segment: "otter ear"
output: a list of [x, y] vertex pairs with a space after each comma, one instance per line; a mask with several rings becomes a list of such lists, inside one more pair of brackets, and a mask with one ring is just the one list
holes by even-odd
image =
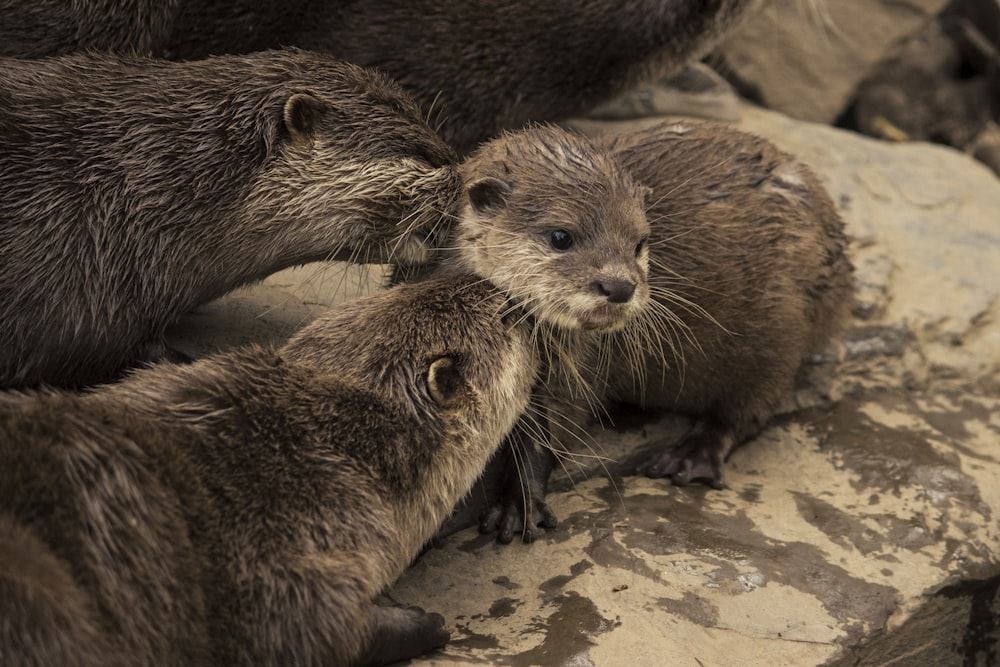
[[297, 93], [290, 96], [284, 105], [283, 118], [285, 126], [292, 138], [298, 140], [310, 141], [319, 123], [320, 119], [327, 109], [325, 104], [310, 94], [302, 93]]
[[445, 407], [453, 404], [464, 387], [464, 382], [454, 357], [444, 356], [434, 360], [429, 367], [426, 380], [429, 392], [436, 403]]
[[484, 177], [472, 183], [468, 189], [469, 200], [475, 210], [481, 213], [489, 209], [503, 209], [507, 203], [507, 197], [512, 189], [508, 184], [496, 178], [490, 177]]
[[654, 192], [652, 188], [644, 185], [639, 185], [639, 191], [640, 195], [643, 201], [643, 206], [647, 208], [650, 206], [653, 200], [653, 196]]

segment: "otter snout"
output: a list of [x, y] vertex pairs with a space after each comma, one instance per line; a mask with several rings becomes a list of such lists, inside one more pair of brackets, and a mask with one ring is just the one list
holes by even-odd
[[622, 304], [629, 302], [635, 293], [636, 285], [634, 282], [623, 280], [610, 280], [598, 280], [591, 284], [594, 291], [598, 296], [606, 298], [609, 303]]

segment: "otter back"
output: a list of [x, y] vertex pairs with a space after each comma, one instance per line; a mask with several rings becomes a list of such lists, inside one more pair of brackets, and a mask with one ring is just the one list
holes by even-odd
[[412, 93], [446, 138], [464, 154], [504, 129], [521, 127], [530, 121], [558, 120], [588, 111], [601, 102], [644, 81], [673, 72], [706, 53], [752, 4], [749, 0], [685, 0], [609, 3], [602, 0], [582, 0], [572, 3], [514, 3], [497, 0], [368, 0], [361, 2], [306, 3], [273, 17], [267, 5], [241, 8], [230, 2], [188, 2], [182, 7], [166, 52], [169, 58], [182, 58], [287, 44], [328, 52], [352, 62], [385, 70]]

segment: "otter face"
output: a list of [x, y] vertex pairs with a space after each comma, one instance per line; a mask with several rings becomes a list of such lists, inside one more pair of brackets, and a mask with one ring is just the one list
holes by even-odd
[[552, 128], [537, 128], [497, 139], [476, 153], [462, 168], [466, 181], [466, 197], [456, 235], [458, 252], [465, 267], [492, 282], [539, 320], [564, 328], [607, 332], [617, 330], [641, 313], [649, 301], [647, 244], [650, 230], [645, 211], [645, 188], [636, 185], [603, 149], [578, 136]]
[[451, 512], [455, 503], [466, 494], [527, 406], [540, 365], [529, 327], [510, 312], [510, 304], [498, 289], [475, 276], [455, 276], [397, 286], [381, 293], [341, 304], [298, 333], [280, 352], [287, 359], [355, 389], [366, 407], [375, 407], [363, 418], [345, 421], [344, 428], [363, 435], [351, 439], [349, 446], [363, 468], [378, 470], [374, 492], [384, 484], [391, 486], [391, 493], [381, 493], [382, 500], [406, 520], [394, 526], [388, 543], [401, 545], [394, 560], [399, 569], [385, 573], [387, 581], [395, 578]]
[[301, 331], [283, 348], [285, 356], [304, 362], [381, 397], [415, 419], [445, 422], [445, 430], [454, 430], [454, 438], [469, 443], [469, 455], [492, 453], [526, 407], [539, 364], [528, 330], [509, 315], [510, 305], [499, 290], [473, 276], [443, 278], [398, 286], [384, 292], [342, 304]]
[[325, 63], [309, 76], [321, 76], [325, 69], [328, 80], [313, 86], [293, 81], [281, 102], [278, 150], [271, 166], [265, 170], [267, 181], [256, 201], [264, 198], [283, 207], [274, 213], [276, 223], [287, 227], [289, 234], [298, 234], [302, 245], [322, 250], [322, 259], [369, 263], [423, 264], [430, 261], [451, 218], [461, 189], [456, 153], [426, 124], [416, 106], [395, 83], [380, 74], [342, 63]]

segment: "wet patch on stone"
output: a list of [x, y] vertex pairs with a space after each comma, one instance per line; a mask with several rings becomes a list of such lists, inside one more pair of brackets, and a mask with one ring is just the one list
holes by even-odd
[[512, 615], [519, 606], [523, 605], [523, 601], [517, 600], [513, 598], [504, 597], [495, 600], [488, 610], [488, 614], [490, 618], [501, 618]]
[[[688, 573], [704, 575], [706, 588], [720, 589], [730, 594], [753, 594], [753, 590], [773, 582], [787, 585], [817, 598], [829, 614], [844, 624], [861, 622], [846, 638], [849, 642], [857, 633], [862, 633], [864, 624], [881, 628], [896, 605], [896, 591], [890, 587], [869, 582], [852, 575], [842, 567], [829, 562], [827, 554], [809, 543], [776, 541], [759, 532], [753, 521], [741, 510], [728, 514], [707, 513], [700, 507], [701, 501], [690, 498], [686, 489], [668, 495], [638, 494], [628, 496], [626, 509], [613, 508], [574, 514], [568, 523], [591, 527], [592, 541], [585, 550], [597, 566], [621, 568], [658, 582], [663, 576], [644, 560], [642, 553], [658, 556], [696, 556], [701, 563], [686, 563]], [[627, 530], [616, 532], [611, 527], [627, 519]], [[606, 495], [606, 489], [597, 492], [597, 496]]]
[[760, 502], [760, 493], [762, 488], [762, 484], [750, 483], [743, 486], [738, 492], [740, 499], [747, 503], [755, 504]]
[[578, 576], [593, 567], [593, 563], [586, 560], [582, 560], [570, 566], [570, 574], [566, 575], [558, 575], [547, 580], [539, 585], [540, 590], [546, 599], [550, 598]]
[[[915, 552], [937, 542], [941, 536], [930, 530], [925, 521], [919, 517], [904, 519], [891, 514], [866, 514], [852, 515], [816, 497], [803, 493], [792, 493], [799, 513], [805, 520], [825, 534], [833, 542], [844, 548], [852, 547], [864, 556], [883, 550], [887, 544], [900, 546]], [[873, 522], [877, 530], [865, 524], [866, 520]]]
[[869, 325], [855, 328], [845, 333], [841, 339], [845, 349], [847, 359], [867, 359], [886, 356], [897, 357], [902, 355], [908, 343], [912, 342], [912, 334], [903, 326], [894, 326]]
[[963, 578], [973, 579], [990, 577], [996, 573], [998, 568], [997, 559], [997, 554], [987, 546], [969, 541], [952, 538], [943, 540], [944, 547], [942, 556], [936, 565], [943, 571], [952, 571], [959, 565]]
[[[904, 490], [916, 485], [921, 488], [934, 505], [940, 507], [964, 506], [988, 518], [989, 509], [983, 503], [974, 480], [960, 471], [960, 461], [957, 453], [934, 446], [925, 432], [908, 428], [887, 426], [870, 418], [862, 409], [864, 404], [852, 399], [845, 399], [832, 408], [805, 410], [799, 417], [811, 422], [819, 435], [822, 449], [831, 453], [837, 468], [850, 470], [856, 476], [849, 482], [856, 491], [869, 493], [876, 491], [901, 497]], [[875, 395], [891, 410], [902, 406], [898, 397]]]
[[493, 579], [492, 583], [496, 584], [506, 589], [511, 590], [516, 590], [522, 588], [521, 585], [511, 581], [507, 576], [500, 576]]
[[465, 624], [456, 624], [454, 632], [448, 646], [473, 651], [497, 650], [501, 648], [500, 643], [496, 636], [477, 633], [473, 631]]
[[705, 627], [716, 627], [719, 621], [719, 613], [718, 608], [707, 600], [690, 592], [685, 591], [681, 599], [659, 598], [657, 604], [671, 613], [687, 618]]
[[986, 405], [971, 397], [949, 392], [927, 397], [922, 397], [912, 402], [912, 409], [934, 430], [950, 439], [957, 450], [969, 457], [993, 463], [1000, 462], [1000, 456], [991, 456], [964, 446], [960, 443], [973, 435], [968, 429], [969, 422], [976, 422], [998, 436], [996, 440], [1000, 441], [1000, 421], [994, 418], [995, 407]]
[[547, 618], [539, 621], [532, 631], [540, 634], [545, 638], [540, 645], [532, 649], [511, 657], [508, 664], [518, 667], [530, 667], [538, 665], [572, 665], [576, 667], [586, 667], [594, 665], [588, 654], [591, 647], [595, 645], [593, 637], [608, 632], [619, 623], [603, 617], [593, 601], [574, 592], [567, 592], [552, 599], [549, 603], [557, 609]]

